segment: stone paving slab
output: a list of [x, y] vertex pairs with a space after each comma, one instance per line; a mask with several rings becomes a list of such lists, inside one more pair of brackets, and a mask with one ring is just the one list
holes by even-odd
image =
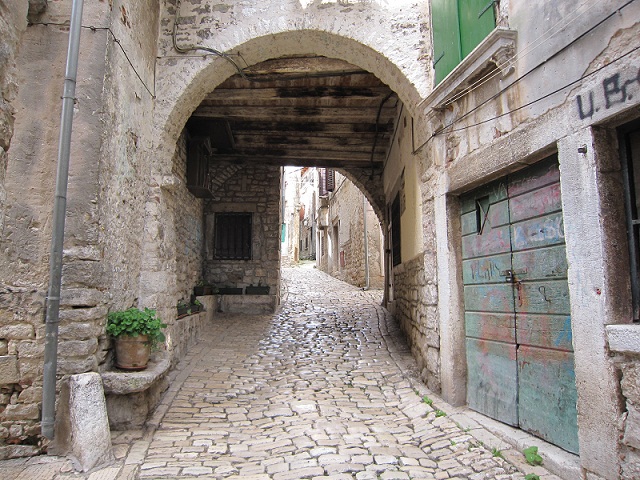
[[525, 465], [522, 455], [466, 417], [463, 410], [449, 407], [416, 379], [416, 367], [408, 349], [387, 311], [380, 307], [381, 292], [360, 290], [311, 268], [284, 269], [287, 297], [279, 312], [272, 316], [220, 315], [170, 375], [170, 387], [156, 412], [152, 415], [146, 431], [114, 432], [112, 439], [117, 463], [85, 474], [70, 471], [64, 459], [34, 465], [18, 461], [6, 466], [21, 480], [51, 480], [72, 479], [93, 480], [212, 479], [241, 478], [246, 480], [355, 479], [363, 480], [448, 479], [502, 479], [523, 480], [528, 473], [537, 473], [542, 480], [558, 479], [543, 468]]

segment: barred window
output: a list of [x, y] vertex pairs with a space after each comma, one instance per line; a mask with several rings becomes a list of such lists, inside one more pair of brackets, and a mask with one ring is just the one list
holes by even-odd
[[215, 213], [214, 252], [214, 258], [218, 259], [237, 260], [250, 260], [252, 253], [252, 213]]
[[625, 202], [627, 221], [627, 230], [629, 246], [633, 311], [633, 321], [640, 322], [640, 198], [640, 119], [622, 127], [619, 130], [619, 140], [625, 191]]

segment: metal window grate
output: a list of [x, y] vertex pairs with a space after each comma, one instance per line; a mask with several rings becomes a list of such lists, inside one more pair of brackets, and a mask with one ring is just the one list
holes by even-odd
[[326, 173], [325, 175], [326, 177], [326, 188], [327, 192], [333, 192], [335, 189], [335, 171], [332, 169], [325, 169]]
[[633, 315], [634, 322], [640, 322], [640, 223], [638, 214], [640, 203], [638, 195], [640, 191], [640, 121], [636, 121], [619, 130], [619, 137], [620, 151], [625, 197], [625, 205], [627, 221], [627, 230], [629, 246]]
[[215, 233], [214, 258], [218, 259], [241, 260], [250, 260], [252, 252], [252, 213], [216, 213], [215, 218]]

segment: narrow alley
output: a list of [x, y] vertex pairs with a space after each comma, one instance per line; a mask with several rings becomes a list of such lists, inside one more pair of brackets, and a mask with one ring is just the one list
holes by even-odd
[[456, 408], [448, 407], [412, 378], [412, 359], [389, 314], [380, 305], [381, 291], [363, 291], [308, 266], [283, 269], [285, 286], [282, 309], [274, 316], [220, 315], [175, 370], [165, 397], [144, 431], [112, 432], [117, 464], [88, 474], [73, 473], [66, 461], [39, 463], [38, 457], [1, 463], [20, 480], [38, 478], [106, 480], [183, 478], [218, 479], [227, 478], [287, 480], [328, 478], [369, 480], [382, 479], [524, 479], [526, 473], [536, 472], [541, 479], [557, 479], [540, 467], [527, 467], [521, 454], [514, 450], [485, 447], [481, 439], [490, 437]]

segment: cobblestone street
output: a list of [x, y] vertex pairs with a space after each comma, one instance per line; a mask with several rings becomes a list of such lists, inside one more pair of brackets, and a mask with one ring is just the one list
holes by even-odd
[[[145, 432], [114, 432], [113, 441], [119, 464], [85, 475], [72, 472], [67, 462], [50, 458], [44, 464], [37, 459], [2, 462], [19, 480], [88, 478], [92, 480], [178, 478], [220, 479], [225, 478], [290, 480], [301, 479], [472, 479], [524, 479], [526, 473], [536, 472], [542, 479], [554, 479], [541, 467], [527, 467], [519, 453], [505, 446], [504, 451], [484, 446], [474, 427], [464, 429], [462, 418], [426, 390], [413, 376], [412, 360], [388, 313], [380, 306], [381, 292], [357, 289], [307, 266], [284, 270], [285, 292], [282, 308], [274, 317], [221, 315], [172, 374], [171, 386]], [[52, 476], [41, 476], [56, 468]]]

